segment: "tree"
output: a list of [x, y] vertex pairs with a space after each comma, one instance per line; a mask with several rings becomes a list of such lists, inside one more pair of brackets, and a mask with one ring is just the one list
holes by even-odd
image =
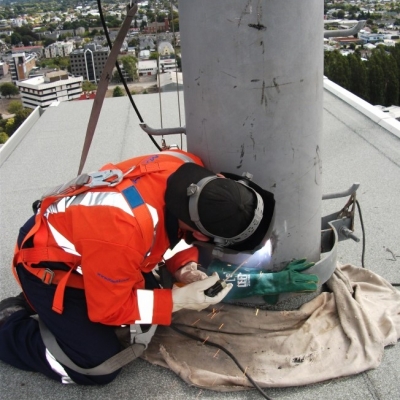
[[29, 35], [25, 35], [23, 36], [22, 37], [22, 42], [24, 45], [25, 46], [30, 46], [34, 44], [36, 40], [35, 39], [35, 38]]
[[383, 69], [379, 60], [373, 53], [371, 57], [368, 62], [368, 73], [370, 85], [369, 96], [369, 102], [374, 105], [383, 105], [385, 101], [385, 81]]
[[127, 55], [128, 56], [123, 56], [119, 59], [122, 61], [123, 68], [125, 72], [131, 80], [133, 80], [137, 78], [137, 60], [135, 57]]
[[14, 118], [9, 118], [6, 123], [5, 126], [5, 131], [9, 137], [13, 134], [15, 130], [13, 129], [14, 127]]
[[159, 53], [157, 52], [152, 52], [149, 57], [149, 60], [158, 60], [159, 56]]
[[366, 62], [361, 60], [360, 54], [349, 54], [347, 57], [350, 69], [350, 85], [349, 90], [354, 94], [367, 101], [368, 99], [368, 86], [369, 88], [368, 74]]
[[121, 78], [118, 70], [115, 70], [113, 74], [112, 81], [112, 82], [116, 83], [120, 83], [121, 82]]
[[0, 132], [0, 144], [3, 144], [7, 142], [5, 141], [7, 141], [9, 137], [6, 132]]
[[124, 94], [120, 86], [116, 86], [113, 91], [113, 97], [120, 97], [124, 96]]
[[336, 50], [332, 52], [325, 52], [324, 56], [325, 62], [324, 72], [327, 77], [334, 82], [346, 89], [349, 89], [349, 83], [350, 69], [347, 57], [342, 56], [339, 51]]
[[7, 109], [10, 114], [15, 114], [23, 109], [23, 106], [21, 102], [17, 100], [14, 100], [10, 102], [8, 107]]
[[89, 81], [85, 80], [82, 84], [82, 91], [86, 92], [93, 91], [97, 89], [97, 85]]
[[33, 110], [29, 108], [22, 108], [24, 109], [20, 110], [15, 114], [14, 119], [14, 124], [13, 129], [14, 127], [13, 133], [18, 129], [31, 113]]
[[46, 47], [47, 47], [52, 44], [56, 42], [54, 39], [49, 38], [45, 38], [42, 42], [43, 46]]
[[11, 39], [11, 44], [13, 45], [17, 45], [21, 43], [22, 41], [22, 37], [19, 33], [15, 32], [13, 34], [12, 32]]
[[12, 96], [19, 94], [19, 90], [14, 84], [7, 82], [5, 83], [3, 83], [0, 87], [0, 91], [1, 95], [5, 97], [8, 96], [9, 98]]

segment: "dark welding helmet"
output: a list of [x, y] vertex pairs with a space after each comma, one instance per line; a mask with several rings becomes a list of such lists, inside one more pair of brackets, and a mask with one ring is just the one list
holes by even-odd
[[252, 181], [250, 174], [238, 175], [223, 172], [224, 177], [219, 177], [214, 173], [194, 163], [188, 163], [181, 166], [168, 180], [165, 198], [167, 208], [171, 213], [191, 227], [212, 239], [216, 248], [221, 250], [226, 249], [236, 252], [253, 252], [263, 247], [271, 235], [273, 225], [275, 202], [273, 194], [261, 188]]

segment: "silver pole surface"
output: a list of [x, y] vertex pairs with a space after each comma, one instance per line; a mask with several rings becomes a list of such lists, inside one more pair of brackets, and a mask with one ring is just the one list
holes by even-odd
[[320, 257], [321, 227], [321, 149], [323, 74], [323, 2], [319, 0], [213, 0], [191, 1], [185, 0], [179, 2], [182, 61], [188, 150], [200, 156], [209, 168], [216, 172], [225, 171], [241, 175], [244, 171], [252, 173], [256, 183], [275, 194], [277, 205], [277, 212], [274, 232], [275, 243], [271, 269], [281, 269], [280, 266], [295, 258], [306, 258], [310, 261], [318, 261]]

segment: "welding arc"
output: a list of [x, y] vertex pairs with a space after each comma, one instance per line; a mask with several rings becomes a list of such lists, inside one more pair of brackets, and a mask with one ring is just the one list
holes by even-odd
[[[210, 340], [205, 341], [201, 338], [195, 335], [193, 335], [180, 329], [176, 325], [178, 324], [171, 324], [170, 327], [177, 332], [194, 340], [204, 342], [205, 345], [207, 345], [218, 348], [228, 355], [234, 362], [243, 373], [249, 381], [258, 391], [265, 399], [270, 400], [274, 400], [266, 394], [263, 390], [251, 377], [241, 365], [234, 355], [229, 351], [222, 346], [216, 343], [209, 341]], [[187, 325], [182, 325], [185, 326]]]

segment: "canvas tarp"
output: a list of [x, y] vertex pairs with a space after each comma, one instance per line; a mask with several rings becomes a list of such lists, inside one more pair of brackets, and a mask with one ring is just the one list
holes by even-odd
[[207, 346], [207, 341], [221, 345], [233, 354], [249, 375], [262, 387], [282, 387], [304, 385], [362, 372], [379, 366], [385, 346], [394, 345], [400, 337], [400, 293], [384, 279], [371, 271], [350, 265], [337, 267], [327, 284], [328, 290], [294, 311], [276, 311], [260, 310], [220, 303], [201, 312], [182, 310], [174, 314], [173, 323], [179, 328], [202, 339], [196, 341], [181, 335], [169, 327], [159, 327], [149, 347], [142, 357], [149, 362], [169, 368], [189, 384], [204, 388], [220, 391], [242, 390], [251, 387], [250, 383], [232, 360], [218, 348]]

